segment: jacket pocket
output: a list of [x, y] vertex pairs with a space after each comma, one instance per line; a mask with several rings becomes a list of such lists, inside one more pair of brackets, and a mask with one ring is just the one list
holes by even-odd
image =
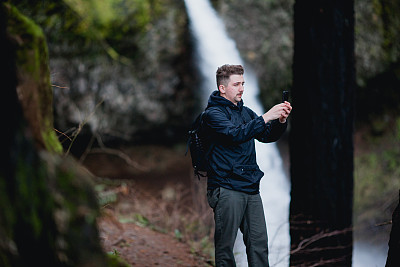
[[243, 165], [235, 166], [233, 169], [234, 179], [239, 181], [246, 182], [254, 183], [258, 183], [263, 176], [264, 174], [259, 168], [257, 164], [253, 164], [251, 165]]

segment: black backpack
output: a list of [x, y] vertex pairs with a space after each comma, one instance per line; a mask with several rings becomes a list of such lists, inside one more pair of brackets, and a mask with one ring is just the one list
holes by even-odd
[[[199, 114], [193, 123], [188, 133], [187, 152], [186, 150], [185, 156], [190, 149], [190, 153], [195, 176], [197, 176], [200, 180], [200, 177], [206, 177], [209, 170], [208, 157], [212, 151], [214, 145], [211, 140], [209, 134], [206, 130], [203, 124], [203, 120], [207, 111], [207, 107], [203, 112]], [[231, 119], [231, 112], [230, 108], [226, 106], [225, 108], [219, 108], [226, 114], [229, 119]], [[245, 111], [247, 116], [247, 111]]]
[[188, 133], [187, 152], [186, 150], [185, 156], [189, 149], [192, 161], [192, 165], [194, 169], [194, 173], [198, 178], [207, 176], [207, 171], [209, 170], [208, 165], [208, 156], [213, 148], [213, 144], [210, 141], [209, 137], [206, 132], [205, 128], [203, 124], [203, 119], [206, 113], [206, 110], [199, 114], [193, 123]]

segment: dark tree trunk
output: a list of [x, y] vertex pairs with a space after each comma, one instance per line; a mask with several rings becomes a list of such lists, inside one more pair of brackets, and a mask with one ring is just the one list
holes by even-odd
[[293, 112], [291, 120], [290, 147], [291, 175], [292, 185], [290, 213], [291, 255], [290, 260], [291, 266], [351, 266], [352, 252], [352, 215], [353, 181], [353, 96], [355, 81], [354, 58], [354, 4], [352, 0], [297, 0], [294, 6], [294, 54], [292, 98]]
[[400, 253], [400, 197], [399, 199], [399, 203], [393, 213], [392, 218], [392, 227], [390, 235], [389, 246], [388, 255], [385, 267], [396, 267], [400, 266], [400, 256], [399, 251]]

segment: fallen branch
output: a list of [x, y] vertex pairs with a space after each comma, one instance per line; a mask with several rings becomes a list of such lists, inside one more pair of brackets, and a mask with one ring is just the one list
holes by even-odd
[[103, 147], [101, 148], [95, 148], [91, 149], [88, 153], [92, 154], [95, 153], [103, 153], [113, 155], [118, 157], [124, 160], [128, 165], [133, 167], [141, 171], [148, 171], [149, 169], [132, 160], [130, 157], [121, 151], [120, 150]]

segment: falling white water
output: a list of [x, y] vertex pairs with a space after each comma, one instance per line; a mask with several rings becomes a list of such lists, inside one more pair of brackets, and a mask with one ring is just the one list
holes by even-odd
[[[290, 184], [284, 172], [280, 155], [275, 144], [264, 144], [256, 142], [257, 161], [261, 169], [265, 174], [261, 181], [261, 186], [260, 190], [263, 201], [265, 215], [267, 223], [267, 227], [269, 242], [269, 260], [271, 266], [289, 266], [289, 260], [290, 239], [289, 234], [289, 222]], [[210, 93], [216, 89], [215, 73], [218, 67], [224, 64], [238, 64], [245, 65], [241, 58], [234, 42], [226, 33], [224, 25], [211, 5], [208, 0], [185, 0], [191, 28], [196, 47], [198, 67], [203, 77], [203, 83], [202, 88], [204, 97], [202, 101], [205, 106]], [[244, 104], [252, 109], [259, 115], [265, 112], [257, 97], [259, 91], [256, 76], [251, 72], [250, 68], [245, 66], [245, 72], [244, 76], [246, 84], [243, 98]], [[247, 266], [245, 247], [239, 230], [234, 249], [237, 266]]]

